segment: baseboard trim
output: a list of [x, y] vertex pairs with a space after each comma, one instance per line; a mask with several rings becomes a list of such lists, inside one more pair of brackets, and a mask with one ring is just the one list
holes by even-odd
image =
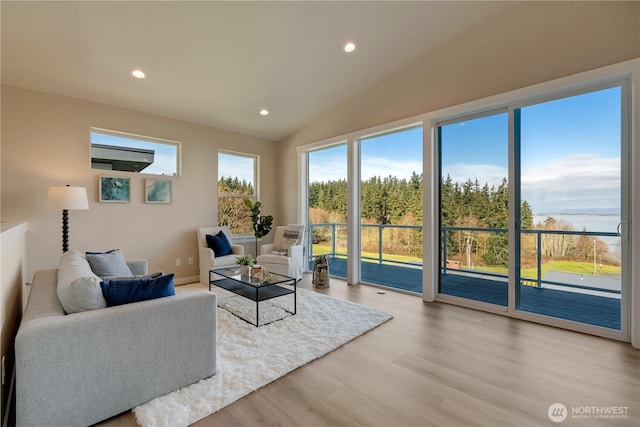
[[188, 284], [196, 282], [199, 282], [199, 276], [188, 276], [190, 277], [186, 277], [175, 279], [174, 280], [175, 285], [181, 285]]

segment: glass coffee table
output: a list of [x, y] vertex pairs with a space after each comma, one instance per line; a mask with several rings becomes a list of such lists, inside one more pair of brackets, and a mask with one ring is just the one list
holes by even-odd
[[[251, 319], [253, 310], [248, 310], [240, 304], [220, 304], [221, 307], [243, 320], [257, 327], [266, 325], [282, 319], [291, 315], [295, 315], [297, 307], [296, 294], [296, 279], [289, 277], [269, 272], [263, 280], [253, 279], [248, 275], [242, 275], [239, 268], [223, 268], [219, 269], [210, 269], [209, 274], [209, 292], [212, 285], [224, 289], [255, 303], [255, 322]], [[293, 309], [282, 305], [273, 305], [269, 308], [273, 311], [283, 312], [285, 316], [278, 316], [260, 323], [260, 302], [287, 295], [293, 295]]]

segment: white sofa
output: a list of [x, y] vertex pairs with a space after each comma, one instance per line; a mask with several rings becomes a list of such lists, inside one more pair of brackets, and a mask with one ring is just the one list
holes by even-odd
[[[70, 314], [66, 314], [57, 294], [58, 269], [39, 270], [35, 273], [28, 302], [15, 341], [16, 365], [16, 420], [18, 426], [87, 426], [119, 414], [152, 399], [214, 375], [216, 370], [216, 296], [206, 291], [186, 292], [166, 297]], [[133, 274], [145, 274], [139, 267], [147, 264], [138, 262], [137, 266], [128, 262]]]
[[[209, 271], [213, 268], [222, 268], [232, 266], [236, 266], [236, 260], [238, 256], [244, 255], [244, 246], [232, 243], [233, 235], [228, 227], [222, 226], [215, 227], [202, 227], [197, 230], [199, 257], [200, 283], [205, 284], [209, 284]], [[207, 246], [206, 235], [216, 235], [221, 231], [223, 232], [231, 244], [232, 254], [220, 257], [216, 257], [214, 251]]]

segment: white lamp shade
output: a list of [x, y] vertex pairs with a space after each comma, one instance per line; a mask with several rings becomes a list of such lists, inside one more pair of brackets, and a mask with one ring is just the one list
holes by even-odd
[[89, 209], [86, 189], [83, 187], [59, 186], [61, 187], [49, 187], [48, 194], [48, 208], [50, 209], [65, 210], [63, 209], [72, 210], [85, 210]]

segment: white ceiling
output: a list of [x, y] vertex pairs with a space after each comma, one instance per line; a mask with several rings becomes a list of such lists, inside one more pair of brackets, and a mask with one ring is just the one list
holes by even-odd
[[[1, 49], [2, 83], [156, 114], [275, 140], [282, 139], [333, 106], [400, 70], [509, 5], [504, 2], [266, 2], [19, 2], [1, 1]], [[351, 40], [358, 44], [353, 54], [342, 52], [343, 43]], [[135, 68], [141, 68], [148, 76], [143, 80], [134, 79], [129, 73]], [[271, 114], [264, 117], [259, 115], [260, 108], [268, 108]]]

